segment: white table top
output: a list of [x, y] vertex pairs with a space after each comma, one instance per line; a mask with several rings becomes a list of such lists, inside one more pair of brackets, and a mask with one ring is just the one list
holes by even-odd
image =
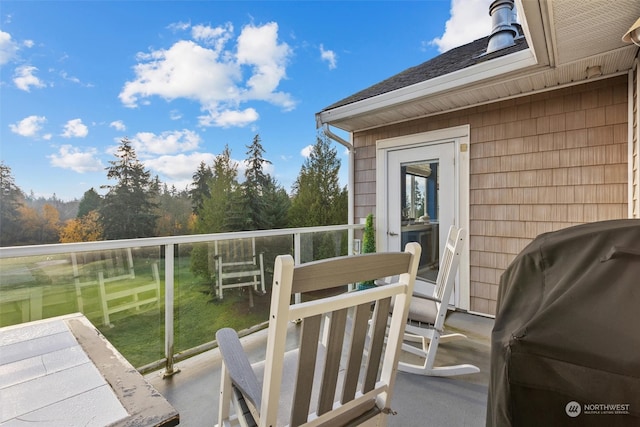
[[31, 425], [37, 421], [38, 425], [59, 426], [103, 426], [108, 425], [165, 426], [178, 424], [179, 418], [177, 412], [168, 403], [115, 349], [82, 314], [60, 317], [0, 328], [0, 427]]

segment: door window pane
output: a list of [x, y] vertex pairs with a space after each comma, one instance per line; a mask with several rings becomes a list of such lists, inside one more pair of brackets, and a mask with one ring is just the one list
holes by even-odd
[[435, 283], [439, 266], [439, 161], [433, 160], [420, 162], [403, 163], [400, 169], [401, 177], [400, 181], [401, 185], [401, 215], [402, 221], [401, 234], [403, 247], [409, 242], [417, 242], [421, 244], [422, 250], [418, 274], [419, 279]]

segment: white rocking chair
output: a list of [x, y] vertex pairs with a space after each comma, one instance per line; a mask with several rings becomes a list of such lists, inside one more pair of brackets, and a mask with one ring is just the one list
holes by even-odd
[[[290, 254], [276, 258], [265, 362], [251, 365], [234, 330], [227, 328], [219, 330], [216, 336], [223, 359], [221, 378], [218, 426], [240, 425], [245, 426], [343, 426], [350, 425], [385, 426], [388, 414], [393, 413], [390, 407], [409, 304], [414, 285], [421, 249], [417, 243], [408, 243], [405, 253], [380, 253], [334, 258], [295, 266]], [[400, 275], [398, 282], [386, 286], [322, 297], [318, 292], [356, 282]], [[287, 332], [301, 328], [298, 346], [287, 352]], [[291, 303], [294, 293], [315, 293], [315, 298], [295, 305]], [[392, 315], [385, 343], [388, 315], [392, 297], [397, 308]], [[301, 325], [295, 324], [293, 320], [300, 320]]]
[[[465, 242], [466, 234], [464, 229], [452, 226], [449, 230], [447, 241], [437, 277], [434, 291], [432, 295], [419, 294], [414, 291], [409, 310], [409, 321], [405, 330], [405, 342], [403, 346], [403, 350], [424, 358], [424, 364], [399, 363], [399, 370], [406, 372], [432, 376], [450, 376], [475, 373], [480, 371], [478, 367], [468, 364], [438, 367], [433, 367], [439, 343], [467, 337], [459, 333], [444, 334], [444, 324], [463, 246]], [[408, 342], [417, 342], [421, 345], [417, 347]]]

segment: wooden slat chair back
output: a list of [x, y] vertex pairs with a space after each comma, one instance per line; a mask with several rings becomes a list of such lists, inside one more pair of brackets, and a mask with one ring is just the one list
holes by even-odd
[[[424, 363], [415, 363], [401, 362], [399, 366], [400, 371], [436, 376], [448, 376], [466, 374], [479, 372], [478, 367], [468, 364], [434, 367], [436, 355], [439, 343], [456, 339], [465, 338], [467, 336], [458, 333], [444, 334], [444, 325], [452, 292], [455, 285], [455, 281], [460, 259], [466, 238], [466, 230], [450, 226], [443, 256], [442, 256], [433, 294], [429, 295], [414, 293], [409, 310], [409, 322], [406, 328], [404, 350], [417, 355], [424, 359]], [[417, 342], [421, 345], [417, 347], [408, 342]]]
[[[416, 243], [409, 243], [404, 252], [369, 254], [328, 259], [294, 267], [293, 257], [286, 255], [276, 258], [265, 362], [260, 364], [250, 365], [235, 331], [228, 328], [219, 330], [216, 335], [223, 359], [218, 425], [299, 426], [385, 425], [389, 413], [408, 308], [419, 262], [421, 247]], [[398, 281], [389, 285], [314, 299], [292, 305], [292, 296], [391, 276], [398, 276]], [[294, 349], [287, 348], [287, 334], [300, 328], [298, 344]], [[395, 307], [388, 325], [390, 303], [395, 297]]]
[[[451, 226], [448, 234], [444, 252], [440, 264], [433, 295], [435, 304], [437, 308], [437, 315], [434, 324], [435, 329], [442, 329], [455, 283], [456, 276], [462, 251], [466, 238], [466, 232], [464, 229]], [[441, 311], [441, 307], [446, 308]]]
[[[215, 258], [217, 278], [216, 279], [216, 295], [219, 299], [223, 299], [223, 293], [224, 289], [244, 287], [250, 287], [256, 292], [265, 293], [263, 254], [256, 251], [256, 243], [255, 238], [243, 238], [215, 242]], [[252, 307], [253, 305], [252, 294], [250, 294], [250, 301]]]

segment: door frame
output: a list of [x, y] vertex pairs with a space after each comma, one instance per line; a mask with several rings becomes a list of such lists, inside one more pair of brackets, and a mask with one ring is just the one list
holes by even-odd
[[469, 191], [469, 160], [470, 128], [469, 124], [455, 127], [397, 137], [376, 140], [376, 234], [377, 250], [382, 251], [388, 251], [388, 220], [387, 216], [388, 198], [387, 192], [388, 160], [388, 152], [409, 148], [414, 148], [450, 142], [454, 144], [454, 174], [456, 178], [454, 186], [454, 225], [467, 229], [467, 242], [464, 246], [460, 261], [455, 293], [455, 307], [462, 310], [470, 310], [470, 274]]

